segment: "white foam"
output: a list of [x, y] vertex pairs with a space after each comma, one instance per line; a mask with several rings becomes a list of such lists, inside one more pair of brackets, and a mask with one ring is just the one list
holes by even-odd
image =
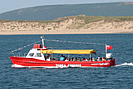
[[126, 63], [115, 65], [118, 66], [133, 66], [133, 65], [132, 61], [131, 63], [128, 63], [124, 62]]
[[11, 66], [14, 68], [24, 68], [25, 66], [15, 64]]

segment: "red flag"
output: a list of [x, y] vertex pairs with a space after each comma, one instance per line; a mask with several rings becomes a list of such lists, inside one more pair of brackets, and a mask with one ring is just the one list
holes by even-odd
[[114, 47], [110, 45], [106, 45], [106, 49], [109, 50], [110, 50]]

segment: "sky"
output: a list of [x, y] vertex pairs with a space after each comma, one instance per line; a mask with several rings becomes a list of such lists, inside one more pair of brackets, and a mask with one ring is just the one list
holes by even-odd
[[133, 0], [0, 0], [0, 13], [4, 13], [5, 12], [14, 10], [24, 8], [37, 6], [48, 5], [54, 5], [69, 4], [84, 4], [88, 3], [86, 4], [93, 3], [100, 3], [115, 2], [128, 2], [133, 1]]

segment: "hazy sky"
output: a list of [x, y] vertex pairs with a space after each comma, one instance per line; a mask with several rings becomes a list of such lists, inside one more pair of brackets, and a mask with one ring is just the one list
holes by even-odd
[[18, 9], [22, 8], [31, 7], [43, 5], [50, 5], [65, 4], [77, 4], [92, 3], [100, 3], [115, 2], [120, 2], [133, 1], [133, 0], [0, 0], [0, 13], [6, 12], [9, 11]]

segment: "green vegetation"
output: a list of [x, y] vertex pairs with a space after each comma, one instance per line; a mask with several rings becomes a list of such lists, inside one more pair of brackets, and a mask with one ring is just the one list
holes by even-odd
[[[79, 15], [78, 16], [74, 16], [64, 17], [60, 17], [52, 21], [47, 20], [49, 21], [34, 21], [20, 20], [15, 20], [13, 21], [20, 22], [37, 22], [41, 24], [46, 23], [50, 23], [54, 22], [58, 23], [63, 21], [71, 19], [76, 19], [74, 20], [78, 19], [76, 20], [82, 20], [86, 23], [85, 24], [93, 22], [101, 21], [104, 20], [104, 22], [116, 22], [129, 21], [133, 21], [133, 16], [127, 16], [113, 17], [98, 16], [97, 17], [93, 16]], [[0, 18], [0, 21], [1, 23], [6, 22], [11, 22], [11, 20], [1, 20]]]
[[[36, 21], [39, 22], [41, 24], [45, 23], [49, 23], [54, 21], [48, 21], [50, 20], [46, 21]], [[33, 20], [33, 22], [34, 22], [34, 21]]]
[[133, 16], [128, 16], [114, 17], [110, 17], [100, 16], [96, 17], [92, 16], [76, 16], [77, 20], [78, 19], [84, 20], [86, 24], [88, 23], [100, 21], [104, 20], [104, 22], [116, 22], [129, 21], [133, 21]]
[[107, 17], [103, 20], [106, 22], [116, 22], [129, 21], [133, 21], [133, 16], [123, 16], [119, 17]]
[[52, 21], [59, 22], [60, 22], [68, 19], [72, 17], [72, 16], [68, 17], [61, 17], [57, 18], [54, 20]]
[[85, 16], [79, 15], [81, 16], [77, 16], [76, 18], [82, 20], [84, 20], [86, 24], [88, 23], [100, 21], [106, 19], [104, 18], [108, 18], [109, 17], [97, 16], [99, 17], [91, 16]]
[[10, 20], [4, 20], [0, 19], [1, 24], [2, 23], [6, 22], [10, 22]]
[[100, 21], [104, 20], [104, 22], [116, 22], [129, 21], [133, 21], [133, 16], [126, 16], [114, 17], [110, 17], [100, 16], [94, 17], [96, 16], [87, 16], [83, 15], [80, 15], [76, 16], [64, 17], [60, 17], [52, 21], [58, 22], [70, 19], [74, 19], [75, 17], [75, 19], [84, 20], [85, 23], [87, 24], [88, 23]]
[[[54, 20], [55, 18], [57, 22], [59, 22], [63, 20], [67, 19], [68, 16], [82, 15], [82, 14], [87, 16], [91, 16], [93, 17], [92, 18], [92, 19], [88, 17], [81, 17], [79, 16], [79, 18], [83, 18], [90, 19], [85, 21], [87, 23], [94, 21], [100, 20], [105, 17], [100, 18], [102, 17], [97, 18], [93, 16], [106, 16], [106, 17], [115, 16], [113, 17], [120, 16], [133, 16], [133, 3], [116, 2], [112, 3], [101, 3], [85, 4], [78, 4], [62, 5], [54, 5], [40, 6], [27, 8], [19, 9], [3, 13], [0, 14], [0, 19], [15, 20], [20, 20], [21, 23], [21, 20], [36, 21], [43, 21]], [[59, 18], [57, 17], [61, 17]], [[64, 18], [65, 17], [67, 18]]]

